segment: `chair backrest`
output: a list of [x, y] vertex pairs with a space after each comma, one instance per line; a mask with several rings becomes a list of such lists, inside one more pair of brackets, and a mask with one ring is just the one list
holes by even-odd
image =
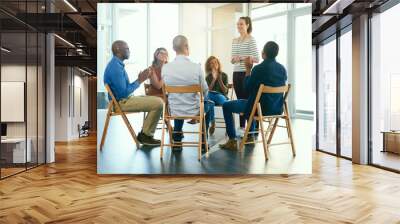
[[287, 99], [291, 85], [290, 84], [283, 86], [278, 87], [274, 87], [268, 86], [261, 84], [259, 88], [258, 92], [255, 99], [251, 114], [254, 114], [256, 110], [258, 104], [261, 98], [262, 94], [266, 94], [270, 93], [271, 94], [278, 93], [282, 93], [284, 102], [282, 106], [285, 107], [286, 102], [287, 104]]
[[169, 115], [170, 113], [169, 114], [168, 99], [168, 94], [175, 93], [195, 93], [200, 95], [200, 103], [203, 103], [204, 101], [202, 89], [200, 85], [179, 86], [171, 86], [163, 84], [162, 89], [164, 102], [166, 103], [166, 109], [168, 112]]
[[149, 91], [151, 85], [147, 83], [144, 83], [145, 95], [148, 95]]
[[105, 87], [108, 93], [111, 97], [112, 101], [111, 99], [110, 105], [111, 104], [113, 105], [116, 112], [121, 113], [122, 111], [119, 104], [114, 95], [112, 92], [112, 91], [108, 84], [106, 84]]
[[80, 128], [85, 129], [89, 129], [90, 127], [90, 122], [89, 121], [85, 121], [84, 125]]
[[[234, 92], [233, 88], [233, 84], [229, 84], [227, 85], [228, 91], [227, 95], [229, 95], [228, 98], [229, 100], [233, 100], [233, 92]], [[230, 95], [229, 93], [230, 90]]]

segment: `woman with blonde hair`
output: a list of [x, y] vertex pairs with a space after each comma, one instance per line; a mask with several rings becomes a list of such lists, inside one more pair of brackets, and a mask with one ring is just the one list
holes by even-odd
[[[219, 59], [214, 56], [210, 56], [207, 60], [205, 65], [206, 79], [209, 88], [208, 99], [214, 102], [216, 106], [222, 106], [228, 99], [226, 95], [228, 92], [228, 77], [225, 73], [221, 71], [221, 65]], [[215, 118], [211, 116], [210, 134], [213, 134], [215, 130]]]

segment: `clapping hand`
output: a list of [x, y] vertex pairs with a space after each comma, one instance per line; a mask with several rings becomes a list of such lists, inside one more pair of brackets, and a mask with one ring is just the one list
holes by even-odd
[[138, 78], [139, 82], [141, 83], [145, 81], [147, 78], [148, 80], [149, 75], [152, 73], [152, 69], [151, 67], [139, 73]]

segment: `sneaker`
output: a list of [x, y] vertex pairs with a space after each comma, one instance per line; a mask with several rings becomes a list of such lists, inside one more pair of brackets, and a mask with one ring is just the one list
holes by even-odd
[[237, 150], [237, 141], [234, 139], [229, 139], [225, 144], [221, 144], [219, 145], [221, 149], [222, 148], [232, 150]]
[[178, 142], [182, 141], [182, 140], [184, 137], [183, 133], [174, 133], [173, 132], [172, 137], [174, 141], [178, 141]]
[[214, 134], [216, 125], [214, 120], [211, 124], [211, 126], [209, 128], [209, 134], [212, 135]]
[[153, 138], [153, 136], [149, 136], [145, 134], [142, 132], [141, 131], [137, 137], [138, 140], [141, 144], [146, 145], [159, 146], [161, 143], [161, 141]]
[[245, 130], [245, 128], [241, 127], [240, 127], [237, 132], [237, 135], [241, 137], [244, 136]]
[[199, 121], [195, 119], [193, 119], [187, 122], [187, 123], [191, 124], [195, 124], [199, 123]]

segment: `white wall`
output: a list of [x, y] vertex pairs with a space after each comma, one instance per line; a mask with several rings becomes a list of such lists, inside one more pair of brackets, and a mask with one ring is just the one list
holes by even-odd
[[190, 56], [193, 61], [201, 64], [204, 70], [204, 64], [207, 58], [207, 5], [198, 3], [188, 3], [186, 4], [182, 4], [180, 21], [181, 25], [180, 33], [188, 38], [189, 42], [189, 46]]
[[242, 3], [235, 4], [228, 4], [212, 9], [212, 31], [211, 40], [212, 50], [210, 54], [211, 55], [215, 56], [220, 60], [223, 72], [227, 74], [229, 78], [229, 82], [232, 83], [233, 66], [230, 62], [231, 58], [232, 44], [232, 40], [237, 36], [236, 25], [237, 18], [242, 15], [238, 11], [241, 7]]
[[[44, 140], [45, 129], [44, 105], [44, 75], [42, 72], [42, 67], [38, 66], [15, 64], [5, 64], [1, 66], [1, 81], [5, 82], [10, 81], [24, 82], [26, 85], [26, 108], [22, 108], [22, 110], [26, 110], [26, 122], [7, 122], [7, 137], [14, 138], [23, 138], [27, 136], [31, 143], [30, 147], [32, 152], [32, 161], [36, 162], [37, 154], [35, 153], [39, 153], [39, 164], [44, 162], [44, 147], [45, 143]], [[1, 108], [1, 110], [6, 110], [10, 108]]]
[[[83, 125], [84, 122], [88, 120], [88, 78], [75, 68], [67, 67], [56, 67], [55, 100], [55, 120], [56, 126], [55, 141], [67, 141], [79, 138], [78, 137], [78, 124]], [[82, 111], [80, 114], [80, 108]]]

